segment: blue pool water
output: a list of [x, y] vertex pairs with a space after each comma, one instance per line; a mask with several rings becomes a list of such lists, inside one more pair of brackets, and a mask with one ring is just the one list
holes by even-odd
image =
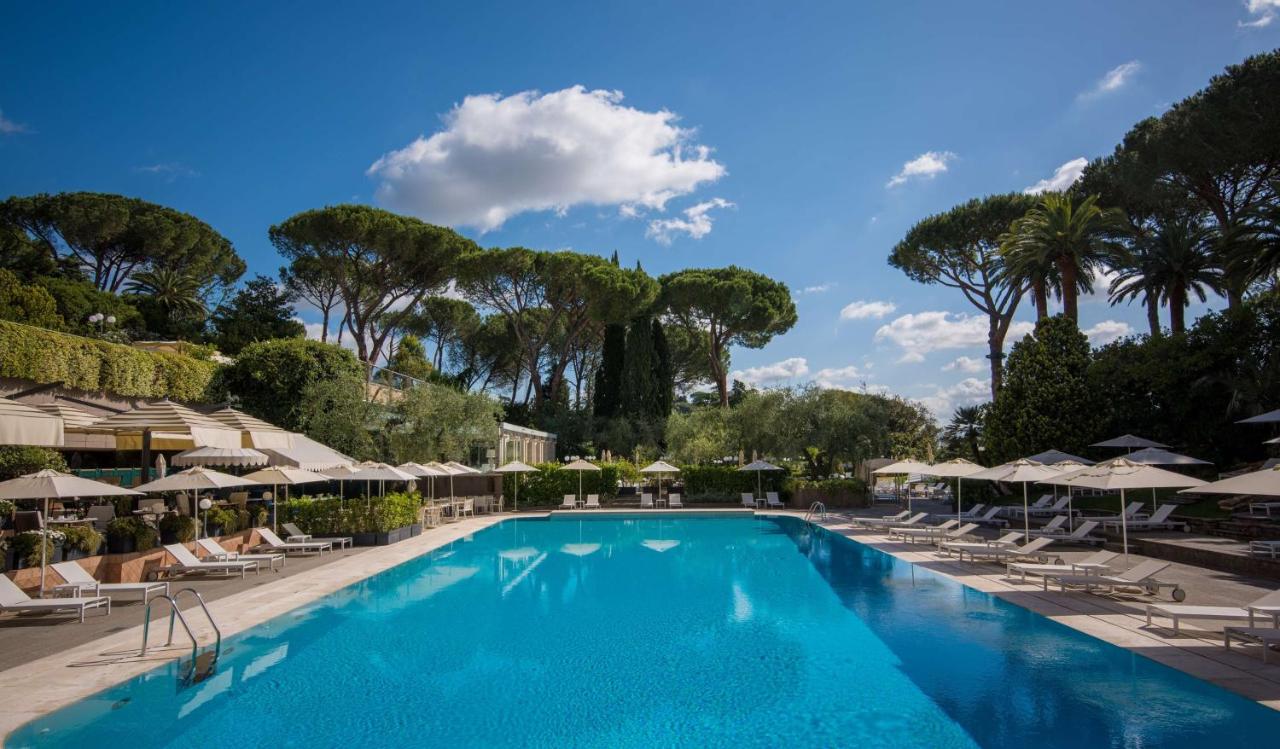
[[650, 517], [646, 518], [510, 520], [228, 640], [217, 675], [197, 685], [179, 688], [176, 667], [163, 667], [19, 729], [6, 743], [11, 747], [451, 747], [860, 747], [1215, 747], [1273, 745], [1280, 732], [1279, 713], [889, 556], [791, 518]]

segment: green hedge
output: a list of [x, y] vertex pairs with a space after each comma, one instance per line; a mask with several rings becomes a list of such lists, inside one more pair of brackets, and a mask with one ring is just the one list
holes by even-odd
[[318, 536], [376, 532], [384, 533], [419, 522], [419, 511], [422, 505], [422, 495], [414, 493], [389, 493], [382, 497], [343, 499], [331, 496], [313, 497], [305, 496], [280, 503], [278, 522], [294, 522], [306, 533]]
[[[681, 467], [680, 479], [684, 482], [686, 496], [693, 501], [708, 500], [738, 501], [740, 493], [757, 491], [757, 472], [739, 471], [736, 466], [709, 466], [687, 465]], [[788, 476], [787, 471], [769, 471], [760, 473], [760, 485], [764, 491], [782, 492]]]
[[[539, 472], [520, 474], [519, 504], [523, 507], [559, 505], [566, 494], [578, 494], [579, 471], [562, 470], [562, 463], [544, 463], [537, 466]], [[600, 465], [601, 471], [582, 471], [582, 490], [584, 494], [599, 494], [602, 500], [618, 496], [619, 468], [615, 465], [606, 463]], [[506, 503], [510, 505], [514, 496], [515, 476], [506, 476], [503, 481], [503, 491]]]
[[153, 398], [168, 397], [179, 401], [196, 402], [206, 400], [209, 386], [217, 367], [214, 363], [174, 354], [145, 351], [126, 346], [51, 331], [0, 320], [0, 376], [31, 380], [41, 383], [63, 382], [68, 387], [89, 391], [103, 391], [123, 396]]

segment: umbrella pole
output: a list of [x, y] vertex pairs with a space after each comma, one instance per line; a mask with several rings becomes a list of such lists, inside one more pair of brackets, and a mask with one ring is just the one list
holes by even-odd
[[579, 483], [578, 502], [584, 502], [583, 495], [582, 485], [583, 477], [583, 471], [579, 469]]
[[1125, 493], [1125, 489], [1121, 488], [1121, 500], [1122, 536], [1123, 549], [1125, 561], [1128, 562], [1127, 529], [1127, 514], [1126, 509], [1127, 505]]
[[761, 483], [762, 472], [758, 470], [757, 473], [757, 498], [762, 497], [763, 495]]
[[1024, 543], [1030, 540], [1029, 529], [1029, 521], [1028, 494], [1027, 482], [1023, 482], [1024, 492]]
[[1072, 498], [1072, 487], [1068, 484], [1068, 517], [1069, 527], [1072, 532], [1074, 531], [1074, 516]]
[[277, 485], [273, 484], [272, 497], [272, 518], [273, 532], [278, 533], [278, 516], [277, 509], [278, 505], [277, 492]]
[[39, 597], [44, 599], [46, 579], [47, 551], [47, 545], [49, 541], [47, 523], [49, 508], [49, 501], [47, 497], [44, 500], [44, 511], [41, 520], [41, 561], [40, 590]]
[[520, 481], [519, 477], [520, 473], [516, 473], [514, 488], [513, 509], [513, 513], [518, 513], [518, 493]]
[[962, 509], [962, 485], [963, 477], [957, 477], [957, 524], [961, 523], [963, 514]]

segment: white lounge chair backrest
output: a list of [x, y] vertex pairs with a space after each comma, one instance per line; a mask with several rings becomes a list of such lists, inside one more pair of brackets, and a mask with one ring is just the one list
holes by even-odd
[[1144, 581], [1162, 571], [1171, 565], [1169, 562], [1154, 559], [1145, 561], [1125, 572], [1115, 576], [1116, 578], [1134, 582], [1139, 582]]
[[74, 561], [69, 561], [51, 565], [51, 568], [55, 571], [62, 577], [66, 584], [73, 585], [94, 585], [98, 582], [82, 567]]
[[994, 520], [1000, 513], [1003, 507], [995, 506], [988, 509], [981, 519], [985, 521]]
[[640, 500], [640, 507], [653, 507], [653, 496], [648, 493], [642, 493]]
[[1059, 515], [1051, 519], [1041, 530], [1044, 531], [1054, 531], [1065, 523], [1067, 519], [1066, 516]]
[[1020, 554], [1028, 554], [1038, 551], [1053, 542], [1054, 539], [1043, 537], [1034, 539], [1016, 550]]
[[1280, 606], [1280, 588], [1267, 594], [1247, 604], [1247, 606]]
[[169, 544], [164, 546], [165, 550], [172, 556], [179, 565], [186, 566], [198, 566], [203, 563], [188, 549], [182, 544]]
[[293, 536], [302, 536], [307, 535], [295, 523], [283, 523], [282, 526], [288, 535]]
[[273, 532], [270, 528], [264, 527], [259, 527], [255, 529], [263, 540], [270, 546], [286, 546], [288, 545]]
[[777, 492], [769, 491], [771, 492], [766, 492], [766, 498], [770, 501], [774, 502], [778, 501], [779, 497]]
[[906, 519], [910, 515], [909, 511], [904, 510], [893, 515], [888, 516], [882, 519], [891, 521], [902, 520]]
[[962, 517], [974, 517], [978, 515], [986, 505], [983, 503], [978, 503], [962, 513]]
[[1058, 501], [1054, 503], [1050, 509], [1055, 511], [1062, 510], [1066, 509], [1070, 501], [1069, 497], [1064, 496], [1058, 499]]
[[563, 495], [562, 503], [560, 507], [565, 508], [572, 508], [576, 506], [576, 496], [571, 494]]
[[1143, 502], [1130, 502], [1125, 509], [1124, 514], [1131, 518], [1143, 508]]
[[741, 499], [741, 505], [755, 508], [755, 502], [754, 495], [749, 493], [741, 493], [740, 497]]
[[1033, 508], [1046, 508], [1053, 500], [1052, 494], [1045, 494], [1036, 500], [1030, 507]]
[[227, 554], [228, 550], [223, 547], [215, 540], [211, 538], [203, 538], [196, 541], [197, 545], [208, 554]]
[[902, 521], [901, 525], [914, 525], [918, 523], [928, 516], [928, 512], [920, 512]]
[[1148, 520], [1143, 522], [1154, 524], [1158, 524], [1167, 522], [1170, 515], [1177, 506], [1173, 504], [1164, 504], [1159, 507]]
[[1115, 552], [1105, 550], [1101, 550], [1092, 554], [1079, 562], [1080, 564], [1095, 565], [1105, 564], [1119, 555]]
[[979, 526], [974, 523], [968, 523], [946, 533], [949, 540], [950, 539], [959, 539], [977, 529]]
[[681, 494], [677, 493], [669, 493], [668, 498], [668, 502], [669, 506], [682, 506]]
[[32, 599], [8, 577], [0, 573], [0, 606], [14, 606], [30, 602]]
[[585, 506], [590, 507], [600, 507], [599, 496], [595, 494], [588, 494], [586, 498]]
[[1011, 544], [1016, 542], [1021, 539], [1023, 534], [1020, 532], [1008, 532], [997, 539], [994, 543], [997, 544]]
[[1085, 521], [1075, 528], [1073, 532], [1067, 537], [1071, 540], [1079, 540], [1084, 538], [1098, 526], [1098, 521]]

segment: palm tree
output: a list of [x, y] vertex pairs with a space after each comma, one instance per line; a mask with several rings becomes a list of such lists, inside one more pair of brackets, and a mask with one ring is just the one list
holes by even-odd
[[[1250, 211], [1234, 232], [1230, 232], [1222, 243], [1227, 258], [1226, 267], [1227, 282], [1237, 288], [1246, 288], [1258, 284], [1274, 286], [1280, 273], [1280, 204], [1267, 204]], [[1280, 189], [1279, 183], [1274, 189]]]
[[[1041, 253], [1025, 252], [1012, 252], [1005, 255], [1005, 270], [1012, 279], [1018, 280], [1029, 288], [1036, 310], [1036, 320], [1040, 321], [1048, 317], [1048, 301], [1050, 294], [1061, 297], [1061, 279], [1056, 265], [1052, 259]], [[1010, 238], [1011, 234], [1004, 234], [1001, 242]]]
[[199, 281], [189, 274], [169, 267], [160, 267], [137, 273], [131, 277], [127, 290], [134, 293], [150, 296], [165, 309], [170, 318], [175, 320], [194, 319], [205, 314], [206, 308], [202, 295]]
[[1196, 217], [1178, 217], [1161, 222], [1143, 241], [1143, 254], [1146, 259], [1145, 281], [1151, 288], [1159, 290], [1160, 299], [1169, 305], [1171, 331], [1175, 334], [1185, 333], [1185, 309], [1192, 294], [1202, 302], [1207, 298], [1207, 291], [1223, 292], [1223, 272], [1219, 265], [1216, 250], [1220, 240], [1217, 230]]
[[986, 404], [981, 405], [961, 406], [955, 410], [951, 419], [944, 429], [942, 435], [945, 442], [952, 450], [956, 450], [956, 446], [962, 444], [968, 447], [968, 457], [976, 462], [980, 459], [978, 447], [986, 415]]
[[1161, 332], [1159, 314], [1161, 291], [1152, 280], [1149, 266], [1151, 261], [1143, 247], [1136, 245], [1133, 250], [1118, 256], [1113, 263], [1113, 269], [1116, 273], [1109, 287], [1109, 300], [1113, 305], [1134, 300], [1141, 300], [1145, 307], [1151, 337], [1158, 336]]
[[1078, 294], [1091, 290], [1095, 272], [1114, 254], [1114, 247], [1109, 238], [1119, 227], [1117, 214], [1097, 206], [1097, 196], [1090, 196], [1076, 203], [1069, 195], [1048, 192], [1040, 203], [1014, 222], [1003, 237], [1001, 250], [1009, 260], [1010, 265], [1038, 275], [1027, 276], [1034, 289], [1038, 281], [1047, 291], [1050, 281], [1045, 271], [1050, 264], [1056, 269], [1059, 295], [1063, 305], [1063, 314], [1074, 322], [1078, 322]]

